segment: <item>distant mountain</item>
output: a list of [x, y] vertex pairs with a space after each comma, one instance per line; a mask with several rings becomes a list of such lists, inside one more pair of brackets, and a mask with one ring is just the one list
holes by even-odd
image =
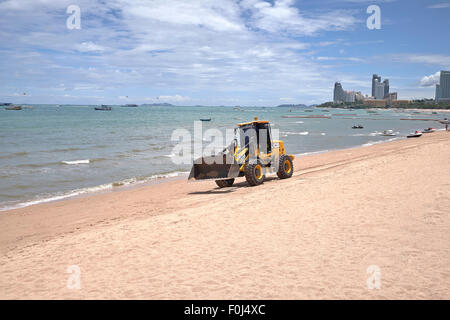
[[281, 105], [276, 106], [279, 107], [283, 107], [298, 108], [304, 108], [308, 107], [307, 105], [303, 104], [283, 104]]
[[175, 106], [169, 103], [153, 103], [151, 104], [144, 104], [141, 106], [166, 106], [170, 107], [171, 106]]

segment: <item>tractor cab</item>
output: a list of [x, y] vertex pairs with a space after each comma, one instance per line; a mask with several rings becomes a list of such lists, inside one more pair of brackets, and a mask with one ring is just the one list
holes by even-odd
[[270, 155], [272, 151], [272, 137], [271, 132], [270, 125], [268, 121], [257, 120], [255, 117], [255, 120], [251, 122], [243, 123], [237, 125], [236, 131], [236, 137], [240, 148], [248, 148], [247, 154], [251, 153], [251, 154], [255, 155], [259, 154]]

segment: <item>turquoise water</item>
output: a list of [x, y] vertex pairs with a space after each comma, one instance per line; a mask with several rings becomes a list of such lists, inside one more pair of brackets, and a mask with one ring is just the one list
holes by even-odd
[[[271, 120], [274, 129], [278, 129], [289, 153], [300, 154], [379, 143], [394, 138], [377, 135], [383, 130], [392, 129], [400, 134], [394, 139], [400, 139], [413, 130], [429, 127], [443, 127], [436, 122], [420, 121], [401, 121], [400, 118], [419, 118], [444, 119], [444, 114], [396, 112], [392, 110], [380, 110], [375, 114], [360, 110], [332, 110], [328, 113], [317, 109], [312, 112], [306, 112], [302, 109], [274, 108], [242, 108], [238, 110], [228, 107], [141, 107], [133, 108], [113, 107], [113, 111], [94, 111], [94, 106], [74, 106], [34, 105], [34, 109], [24, 109], [20, 111], [7, 111], [0, 108], [0, 209], [22, 206], [100, 190], [110, 189], [123, 185], [145, 182], [163, 177], [180, 175], [190, 170], [190, 164], [175, 165], [172, 161], [173, 149], [177, 142], [171, 142], [172, 130], [183, 128], [193, 132], [194, 122], [202, 118], [212, 118], [211, 122], [202, 122], [203, 129], [218, 128], [223, 131], [228, 128], [232, 129], [239, 122], [250, 121], [256, 116], [260, 119]], [[331, 119], [282, 118], [283, 114], [291, 116], [330, 115]], [[353, 130], [351, 125], [362, 124], [365, 129]], [[334, 114], [357, 114], [345, 117]]]

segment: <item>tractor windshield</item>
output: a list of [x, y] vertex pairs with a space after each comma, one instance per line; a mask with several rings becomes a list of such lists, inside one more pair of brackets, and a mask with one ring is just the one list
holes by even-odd
[[[265, 123], [255, 123], [238, 127], [236, 131], [236, 139], [240, 148], [248, 147], [252, 148], [257, 146], [260, 152], [266, 153], [270, 153], [271, 149], [270, 127]], [[249, 145], [254, 142], [254, 146]]]
[[256, 139], [256, 132], [254, 127], [250, 125], [246, 125], [248, 126], [242, 126], [237, 128], [236, 131], [236, 137], [238, 144], [239, 147], [243, 148], [249, 145], [251, 137], [255, 137]]

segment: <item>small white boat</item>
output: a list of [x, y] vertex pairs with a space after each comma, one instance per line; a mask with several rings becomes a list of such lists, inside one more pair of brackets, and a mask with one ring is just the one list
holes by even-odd
[[396, 136], [396, 133], [392, 130], [388, 129], [390, 130], [385, 130], [379, 134], [382, 136]]
[[415, 131], [415, 132], [408, 135], [407, 134], [407, 138], [415, 138], [420, 137], [422, 136], [422, 132], [418, 131]]
[[424, 133], [432, 133], [436, 131], [436, 129], [432, 128], [427, 128], [422, 131]]
[[99, 107], [95, 107], [94, 109], [98, 111], [111, 111], [112, 109], [112, 107], [106, 105], [102, 105]]
[[6, 107], [5, 106], [5, 110], [14, 110], [19, 111], [17, 110], [22, 110], [22, 106], [12, 105], [10, 105]]

